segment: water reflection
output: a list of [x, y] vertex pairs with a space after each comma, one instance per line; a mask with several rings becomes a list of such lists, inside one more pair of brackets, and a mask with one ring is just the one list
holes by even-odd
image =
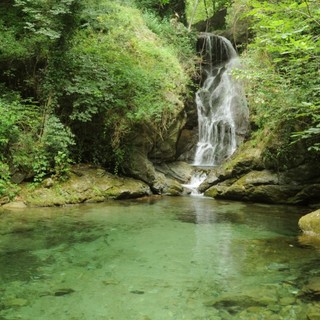
[[5, 213], [0, 216], [0, 294], [0, 319], [37, 319], [60, 320], [115, 319], [119, 320], [208, 319], [303, 319], [320, 313], [316, 294], [311, 295], [310, 290], [316, 290], [310, 283], [319, 283], [315, 280], [320, 276], [318, 265], [320, 258], [319, 252], [308, 245], [302, 245], [297, 240], [297, 222], [299, 209], [280, 206], [269, 206], [228, 202], [196, 197], [158, 198], [151, 200], [147, 199], [60, 208], [26, 210], [22, 212]]
[[[232, 220], [234, 220], [234, 215], [230, 215], [229, 217], [222, 219], [215, 211], [216, 207], [212, 206], [208, 211], [208, 202], [198, 199], [193, 202], [193, 209], [195, 213], [195, 221], [197, 225], [194, 230], [196, 240], [194, 250], [194, 259], [202, 270], [203, 282], [210, 283], [210, 279], [214, 279], [214, 284], [216, 292], [231, 285], [230, 281], [237, 273], [237, 266], [240, 262], [234, 254], [232, 251], [233, 236], [233, 227]], [[234, 259], [238, 260], [235, 264]], [[243, 251], [241, 254], [245, 254]]]

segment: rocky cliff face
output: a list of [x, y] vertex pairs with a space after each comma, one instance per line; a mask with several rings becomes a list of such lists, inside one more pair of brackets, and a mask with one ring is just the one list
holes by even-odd
[[[185, 111], [185, 107], [183, 103], [179, 101], [170, 116], [173, 119], [167, 127], [163, 128], [160, 133], [159, 128], [153, 127], [151, 123], [147, 123], [135, 128], [134, 133], [128, 139], [126, 144], [130, 146], [129, 158], [124, 164], [124, 170], [127, 175], [143, 181], [149, 185], [154, 193], [159, 194], [179, 195], [183, 192], [183, 188], [180, 183], [186, 183], [190, 177], [190, 172], [182, 175], [180, 173], [174, 174], [175, 170], [164, 170], [163, 167], [168, 163], [174, 163], [178, 157], [177, 144], [187, 120], [187, 115]], [[189, 167], [191, 171], [191, 167], [184, 163], [182, 167]]]

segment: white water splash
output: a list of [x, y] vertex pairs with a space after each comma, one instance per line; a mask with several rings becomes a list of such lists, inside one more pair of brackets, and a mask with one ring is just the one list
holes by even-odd
[[189, 190], [191, 195], [202, 195], [198, 190], [198, 188], [201, 184], [207, 177], [207, 173], [203, 171], [196, 171], [192, 176], [189, 183], [187, 184], [183, 184], [182, 186], [188, 190]]
[[240, 64], [238, 56], [230, 41], [223, 37], [217, 36], [210, 34], [204, 34], [204, 52], [203, 54], [205, 62], [204, 66], [205, 78], [203, 85], [196, 94], [196, 101], [198, 113], [199, 138], [194, 161], [194, 165], [201, 166], [213, 166], [218, 165], [231, 156], [237, 148], [238, 142], [237, 134], [242, 134], [246, 131], [248, 120], [248, 110], [244, 93], [242, 87], [237, 80], [232, 77], [231, 72], [232, 68], [239, 68]]

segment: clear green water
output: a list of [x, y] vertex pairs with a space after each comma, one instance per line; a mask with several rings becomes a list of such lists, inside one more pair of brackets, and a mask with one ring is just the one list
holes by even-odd
[[114, 202], [59, 208], [33, 209], [0, 213], [0, 319], [88, 320], [103, 319], [129, 320], [206, 319], [320, 319], [320, 306], [316, 295], [305, 294], [305, 284], [311, 279], [320, 277], [319, 263], [320, 255], [315, 248], [299, 244], [297, 222], [302, 209], [282, 206], [272, 206], [218, 201], [197, 197], [165, 197], [156, 199]]

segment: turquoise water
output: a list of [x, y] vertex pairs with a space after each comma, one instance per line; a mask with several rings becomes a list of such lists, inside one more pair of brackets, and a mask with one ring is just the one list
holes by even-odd
[[32, 209], [0, 213], [0, 319], [89, 320], [154, 320], [249, 319], [320, 319], [319, 296], [308, 289], [308, 282], [320, 280], [320, 254], [315, 248], [299, 243], [297, 223], [303, 209], [290, 207], [218, 201], [199, 197], [161, 197], [138, 200], [110, 202], [96, 205], [83, 205], [59, 208]]

